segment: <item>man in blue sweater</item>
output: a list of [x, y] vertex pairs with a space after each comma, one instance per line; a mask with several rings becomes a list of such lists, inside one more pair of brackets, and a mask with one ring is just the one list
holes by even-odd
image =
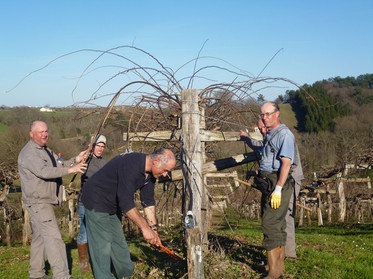
[[[130, 277], [135, 269], [130, 257], [130, 253], [123, 232], [121, 222], [117, 216], [117, 212], [121, 210], [141, 229], [144, 239], [151, 244], [161, 243], [158, 233], [154, 195], [154, 185], [157, 178], [167, 175], [175, 166], [176, 162], [174, 154], [169, 149], [159, 149], [150, 154], [137, 153], [133, 152], [119, 155], [114, 158], [92, 176], [85, 184], [82, 195], [82, 201], [85, 207], [87, 235], [93, 270], [95, 278], [114, 278], [111, 272], [111, 261], [118, 278]], [[144, 211], [145, 219], [139, 212], [134, 201], [134, 193], [140, 189], [140, 199]]]

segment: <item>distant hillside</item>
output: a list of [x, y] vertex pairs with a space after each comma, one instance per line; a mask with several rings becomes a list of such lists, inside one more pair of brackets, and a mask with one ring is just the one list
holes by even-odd
[[373, 75], [367, 74], [354, 78], [350, 77], [343, 79], [338, 77], [316, 82], [311, 85], [304, 84], [304, 90], [287, 91], [286, 95], [278, 98], [283, 102], [280, 106], [282, 122], [291, 128], [297, 138], [302, 160], [303, 168], [309, 178], [315, 171], [326, 175], [342, 169], [345, 163], [372, 164], [373, 144]]
[[292, 128], [297, 129], [298, 123], [296, 116], [290, 104], [288, 103], [286, 104], [281, 104], [279, 105], [280, 109], [280, 118], [282, 122], [283, 123], [290, 128]]
[[319, 81], [311, 85], [303, 84], [303, 90], [295, 90], [287, 91], [285, 97], [279, 96], [283, 103], [290, 103], [298, 121], [298, 130], [308, 132], [334, 131], [339, 118], [351, 115], [359, 115], [363, 105], [367, 112], [373, 112], [373, 74], [362, 75], [357, 78], [348, 77], [345, 79], [339, 78], [331, 78], [327, 80]]

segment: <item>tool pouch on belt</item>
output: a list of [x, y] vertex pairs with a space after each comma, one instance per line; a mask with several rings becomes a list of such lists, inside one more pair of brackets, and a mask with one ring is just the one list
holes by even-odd
[[264, 194], [267, 195], [269, 192], [269, 184], [266, 178], [263, 178], [258, 175], [257, 175], [255, 176], [254, 177], [254, 184], [251, 186], [253, 187], [260, 191]]
[[[254, 182], [257, 180], [261, 188], [262, 193], [269, 196], [275, 189], [278, 178], [278, 172], [272, 172], [260, 171], [260, 173], [255, 179], [254, 177]], [[290, 174], [289, 174], [285, 183], [282, 187], [293, 187], [294, 185], [294, 180], [291, 176]]]
[[277, 181], [278, 177], [278, 173], [276, 172], [272, 172], [260, 171], [260, 174], [254, 177], [255, 188], [261, 191], [264, 195], [268, 195], [274, 191]]

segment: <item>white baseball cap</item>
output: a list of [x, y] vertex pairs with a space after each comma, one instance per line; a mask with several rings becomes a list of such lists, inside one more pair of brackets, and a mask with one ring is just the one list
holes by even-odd
[[[99, 134], [98, 137], [97, 141], [95, 142], [96, 144], [99, 143], [104, 143], [106, 146], [106, 137], [103, 135]], [[91, 138], [91, 142], [93, 139], [93, 135]]]

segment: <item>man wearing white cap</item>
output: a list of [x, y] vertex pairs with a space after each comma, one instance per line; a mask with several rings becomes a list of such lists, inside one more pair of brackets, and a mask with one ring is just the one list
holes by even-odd
[[81, 263], [80, 270], [82, 272], [89, 272], [89, 259], [87, 239], [86, 229], [85, 222], [85, 209], [83, 204], [81, 200], [81, 195], [83, 188], [84, 184], [88, 179], [90, 177], [105, 165], [107, 161], [101, 156], [106, 146], [106, 137], [100, 134], [99, 134], [93, 145], [92, 151], [89, 158], [87, 160], [88, 166], [86, 171], [81, 177], [81, 189], [80, 193], [78, 197], [78, 210], [80, 225], [79, 233], [77, 237], [77, 242], [79, 257], [80, 265]]

